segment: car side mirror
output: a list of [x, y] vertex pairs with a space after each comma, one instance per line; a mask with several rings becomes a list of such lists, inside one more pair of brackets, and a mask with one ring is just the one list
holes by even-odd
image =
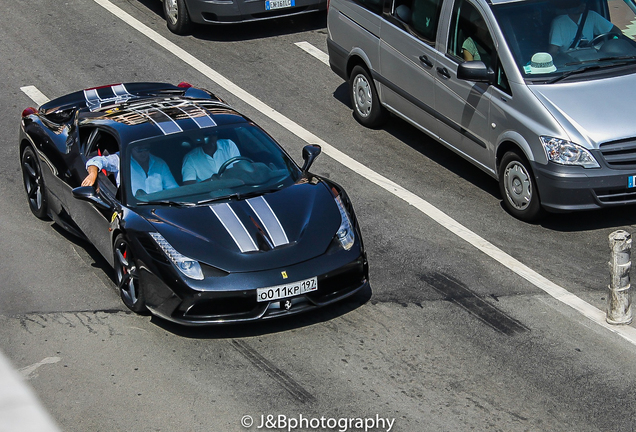
[[303, 173], [307, 172], [313, 163], [316, 158], [321, 152], [321, 147], [315, 144], [311, 144], [304, 147], [302, 151], [302, 155], [304, 162], [302, 169]]
[[90, 202], [94, 204], [98, 207], [104, 209], [110, 209], [111, 207], [104, 201], [98, 195], [95, 190], [94, 186], [83, 186], [72, 189], [72, 195], [77, 199]]
[[482, 61], [465, 61], [467, 62], [460, 63], [457, 70], [457, 78], [460, 79], [475, 82], [483, 82], [492, 83], [494, 79], [494, 71], [486, 66]]

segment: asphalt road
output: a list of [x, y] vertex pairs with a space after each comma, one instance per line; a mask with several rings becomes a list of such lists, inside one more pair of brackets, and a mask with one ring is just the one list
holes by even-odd
[[[311, 170], [343, 185], [351, 196], [360, 221], [370, 264], [371, 290], [333, 307], [293, 319], [250, 325], [196, 329], [181, 328], [155, 318], [128, 313], [117, 295], [111, 270], [93, 247], [30, 215], [23, 189], [17, 147], [19, 116], [24, 107], [35, 105], [19, 88], [32, 84], [50, 99], [82, 88], [127, 81], [184, 81], [210, 89], [265, 128], [299, 161], [305, 141], [253, 104], [255, 98], [378, 175], [392, 181], [530, 269], [598, 309], [604, 310], [608, 283], [608, 235], [617, 229], [634, 230], [635, 208], [551, 216], [536, 226], [519, 222], [504, 211], [495, 181], [403, 122], [393, 118], [383, 130], [366, 130], [353, 119], [345, 85], [324, 63], [295, 45], [305, 41], [326, 53], [326, 18], [320, 14], [257, 25], [197, 28], [192, 36], [178, 37], [166, 30], [159, 0], [115, 0], [111, 2], [252, 96], [246, 99], [197, 70], [185, 60], [127, 24], [93, 0], [27, 1], [0, 0], [1, 115], [0, 127], [0, 348], [63, 431], [233, 431], [289, 429], [296, 419], [308, 423], [292, 430], [342, 430], [342, 419], [352, 419], [345, 430], [355, 430], [358, 418], [375, 430], [412, 431], [629, 431], [636, 429], [634, 344], [559, 300], [478, 248], [421, 210], [328, 154], [321, 155]], [[249, 415], [255, 423], [247, 429], [240, 422]], [[287, 421], [260, 426], [261, 418]]]

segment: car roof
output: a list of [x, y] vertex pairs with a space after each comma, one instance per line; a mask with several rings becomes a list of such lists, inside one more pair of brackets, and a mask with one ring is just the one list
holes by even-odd
[[241, 123], [247, 123], [249, 120], [225, 104], [215, 100], [194, 98], [179, 96], [162, 96], [158, 97], [134, 97], [119, 101], [113, 101], [97, 106], [89, 104], [78, 111], [78, 120], [80, 127], [90, 125], [104, 127], [114, 130], [119, 136], [121, 145], [124, 146], [128, 143], [141, 139], [174, 134], [194, 129], [214, 128], [218, 126]]

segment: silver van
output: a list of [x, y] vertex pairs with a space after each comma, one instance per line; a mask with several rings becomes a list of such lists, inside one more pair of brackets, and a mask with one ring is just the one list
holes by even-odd
[[557, 212], [636, 204], [636, 5], [633, 0], [330, 0], [328, 11], [328, 50], [331, 69], [348, 82], [355, 118], [366, 127], [380, 127], [390, 112], [412, 124], [498, 179], [504, 204], [511, 214], [525, 221], [536, 220], [545, 210]]

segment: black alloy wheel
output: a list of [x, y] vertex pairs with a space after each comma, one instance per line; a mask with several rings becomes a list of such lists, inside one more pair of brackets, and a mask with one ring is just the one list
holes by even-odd
[[46, 191], [43, 180], [41, 168], [38, 160], [32, 147], [28, 146], [23, 150], [21, 161], [24, 185], [29, 205], [31, 211], [37, 218], [45, 220], [49, 218], [47, 214], [48, 208], [46, 198]]
[[139, 283], [137, 266], [129, 244], [123, 235], [117, 235], [114, 245], [114, 263], [116, 275], [116, 279], [122, 300], [129, 309], [137, 313], [142, 313], [147, 311], [145, 303], [145, 297], [142, 289]]

